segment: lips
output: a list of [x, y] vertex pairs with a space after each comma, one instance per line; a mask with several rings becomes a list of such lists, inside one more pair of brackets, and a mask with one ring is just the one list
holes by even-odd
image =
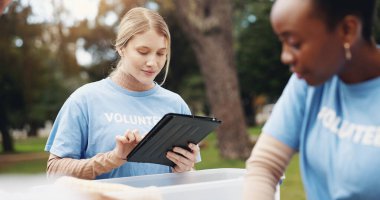
[[149, 76], [151, 76], [155, 74], [155, 72], [150, 70], [142, 70], [144, 73], [145, 74]]
[[303, 76], [299, 73], [295, 73], [296, 75], [299, 79], [303, 79]]
[[300, 79], [304, 78], [303, 77], [303, 76], [299, 71], [298, 73], [295, 69], [295, 67], [290, 67], [290, 71], [294, 73], [295, 75], [296, 73], [296, 76]]

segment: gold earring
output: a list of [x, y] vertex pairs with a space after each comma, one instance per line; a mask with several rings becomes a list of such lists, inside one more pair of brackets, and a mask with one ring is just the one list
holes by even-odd
[[344, 46], [343, 44], [345, 51], [345, 57], [347, 61], [350, 61], [352, 58], [352, 56], [350, 48], [350, 45], [347, 41], [345, 44], [344, 42]]

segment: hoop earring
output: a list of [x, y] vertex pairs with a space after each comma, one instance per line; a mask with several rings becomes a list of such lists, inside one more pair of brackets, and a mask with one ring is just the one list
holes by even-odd
[[350, 44], [347, 42], [343, 44], [345, 52], [345, 57], [347, 61], [350, 61], [352, 58], [352, 56], [350, 48]]

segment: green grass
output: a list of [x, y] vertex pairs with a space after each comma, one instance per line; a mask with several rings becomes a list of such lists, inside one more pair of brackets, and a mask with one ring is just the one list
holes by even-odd
[[[16, 152], [14, 153], [22, 153], [39, 152], [43, 152], [47, 139], [48, 138], [43, 138], [31, 137], [27, 139], [24, 139], [16, 140], [14, 146]], [[0, 142], [0, 149], [2, 149], [2, 145]]]
[[[216, 147], [216, 136], [213, 132], [205, 139], [201, 148], [202, 161], [195, 166], [199, 170], [203, 169], [224, 168], [245, 168], [245, 161], [241, 160], [229, 160], [221, 158]], [[301, 200], [306, 199], [305, 197], [299, 172], [298, 155], [296, 155], [290, 163], [285, 174], [286, 178], [281, 186], [281, 200]], [[25, 162], [19, 162], [7, 164], [1, 163], [0, 168], [0, 174], [27, 174], [44, 173], [46, 169], [46, 159], [41, 159]], [[29, 139], [16, 141], [15, 146], [17, 153], [38, 152], [43, 152], [44, 147], [46, 142], [46, 138], [31, 138]], [[251, 135], [258, 136], [260, 133], [261, 127], [253, 127], [248, 129]]]
[[46, 169], [47, 161], [47, 159], [38, 159], [36, 160], [20, 162], [9, 164], [1, 165], [0, 168], [0, 175], [3, 174], [34, 174], [45, 173]]
[[18, 152], [43, 152], [47, 139], [48, 138], [40, 138], [34, 137], [36, 138], [32, 138], [25, 140], [23, 140], [16, 142], [16, 146], [15, 147]]
[[[216, 134], [215, 133], [211, 133], [210, 135], [206, 137], [204, 141], [202, 146], [201, 153], [202, 159], [203, 161], [197, 164], [196, 167], [198, 169], [203, 169], [224, 168], [244, 168], [245, 166], [245, 161], [241, 160], [231, 160], [223, 159], [220, 155], [218, 149], [216, 148], [217, 144]], [[261, 129], [261, 127], [252, 127], [248, 130], [250, 134], [250, 135], [259, 136]]]
[[215, 133], [211, 133], [203, 142], [201, 146], [201, 152], [202, 162], [196, 164], [196, 169], [200, 170], [201, 169], [223, 168], [244, 168], [245, 166], [245, 162], [241, 160], [230, 160], [222, 159], [222, 158], [219, 154], [218, 150], [216, 147], [216, 137]]
[[299, 158], [298, 154], [293, 157], [286, 171], [285, 176], [286, 176], [280, 190], [281, 200], [302, 200], [306, 199], [303, 187], [299, 170]]
[[[47, 159], [37, 159], [35, 160], [19, 162], [5, 163], [1, 163], [0, 168], [0, 174], [29, 174], [44, 173], [46, 169], [46, 165]], [[14, 144], [15, 150], [14, 155], [17, 156], [24, 153], [31, 153], [44, 152], [44, 147], [46, 143], [47, 138], [43, 138], [31, 137], [32, 138], [16, 140]], [[0, 144], [0, 149], [2, 149], [2, 144]]]

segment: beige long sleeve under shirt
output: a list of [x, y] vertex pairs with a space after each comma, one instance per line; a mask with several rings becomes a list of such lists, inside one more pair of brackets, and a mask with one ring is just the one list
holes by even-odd
[[254, 148], [250, 157], [246, 162], [247, 174], [244, 181], [244, 193], [243, 195], [245, 200], [251, 200], [255, 199], [262, 200], [273, 200], [275, 196], [276, 186], [284, 172], [286, 167], [294, 153], [292, 149], [271, 136], [263, 133], [260, 137]]
[[47, 176], [50, 178], [61, 176], [71, 176], [83, 179], [95, 179], [97, 176], [110, 171], [115, 168], [120, 166], [126, 162], [126, 160], [121, 159], [116, 156], [113, 151], [104, 153], [100, 153], [91, 158], [87, 159], [82, 159], [62, 158], [57, 156], [53, 154], [50, 154], [47, 164]]

